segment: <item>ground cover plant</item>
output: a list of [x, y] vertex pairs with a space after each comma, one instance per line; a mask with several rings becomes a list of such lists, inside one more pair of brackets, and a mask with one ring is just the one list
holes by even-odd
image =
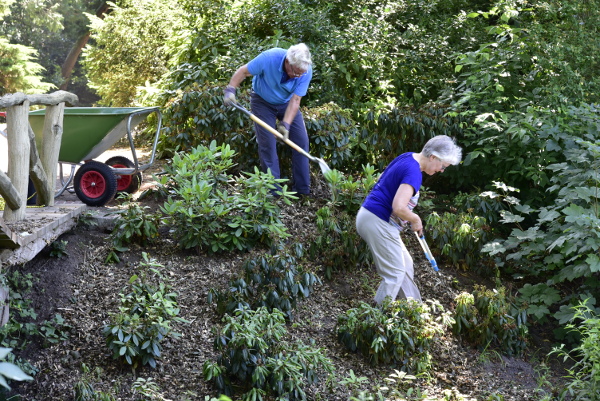
[[[243, 275], [243, 261], [259, 259], [273, 244], [302, 245], [306, 252], [300, 264], [322, 280], [306, 298], [298, 299], [287, 326], [289, 338], [315, 339], [329, 353], [345, 386], [329, 387], [316, 382], [301, 388], [309, 399], [331, 399], [401, 397], [451, 399], [548, 399], [565, 389], [546, 373], [546, 342], [563, 341], [583, 360], [592, 352], [577, 330], [564, 331], [582, 301], [597, 310], [598, 288], [598, 89], [597, 30], [600, 6], [598, 1], [549, 0], [353, 1], [250, 0], [245, 2], [180, 0], [126, 0], [113, 2], [45, 1], [44, 8], [13, 0], [0, 4], [0, 50], [14, 51], [13, 41], [36, 47], [47, 70], [0, 77], [12, 91], [47, 88], [40, 78], [65, 86], [57, 60], [68, 53], [64, 38], [91, 35], [84, 55], [87, 72], [83, 80], [99, 90], [99, 104], [163, 106], [164, 116], [159, 149], [168, 161], [152, 193], [153, 209], [165, 218], [130, 238], [126, 235], [150, 215], [133, 206], [106, 244], [107, 233], [80, 228], [62, 237], [35, 262], [15, 269], [41, 278], [26, 299], [23, 289], [15, 290], [15, 316], [8, 324], [22, 368], [36, 380], [15, 385], [26, 399], [60, 399], [73, 392], [77, 381], [93, 380], [96, 393], [123, 399], [211, 399], [216, 389], [202, 374], [203, 361], [217, 359], [210, 330], [223, 322], [206, 298], [213, 288], [243, 289], [229, 284]], [[460, 298], [469, 329], [489, 330], [494, 341], [473, 345], [447, 330], [431, 345], [434, 357], [429, 375], [410, 377], [388, 365], [375, 371], [334, 339], [337, 318], [370, 299], [379, 279], [352, 224], [355, 213], [374, 178], [399, 152], [418, 151], [426, 140], [437, 134], [453, 135], [464, 149], [464, 163], [424, 181], [424, 187], [443, 202], [419, 206], [420, 214], [433, 216], [426, 231], [439, 255], [440, 273], [428, 269], [410, 235], [404, 236], [419, 269], [416, 277], [426, 299], [437, 300], [449, 311], [456, 311], [459, 293], [477, 293], [478, 301]], [[222, 91], [235, 69], [269, 47], [285, 47], [300, 42], [309, 44], [316, 71], [302, 106], [311, 138], [310, 153], [325, 158], [335, 169], [329, 181], [313, 179], [314, 196], [291, 202], [273, 200], [271, 191], [277, 183], [258, 171], [252, 121], [222, 105]], [[101, 333], [144, 252], [157, 257], [180, 294], [181, 313], [191, 325], [176, 324], [183, 337], [166, 339], [156, 368], [146, 365], [131, 375], [113, 357]], [[528, 345], [541, 347], [537, 353], [522, 348], [517, 315], [506, 310], [508, 301], [527, 311]], [[13, 71], [34, 53], [22, 48], [0, 70]], [[504, 356], [497, 336], [503, 324], [510, 337], [509, 352], [520, 357]], [[241, 103], [247, 106], [251, 83], [247, 79], [238, 92]], [[108, 12], [90, 20], [78, 11], [93, 12], [96, 5]], [[576, 384], [570, 397], [586, 397], [585, 388]], [[281, 146], [284, 172], [290, 149]], [[364, 169], [372, 169], [371, 178], [359, 179]], [[579, 372], [573, 371], [568, 380], [580, 382]], [[83, 364], [98, 374], [91, 379]], [[497, 355], [497, 366], [490, 362], [488, 355]], [[386, 393], [383, 381], [396, 388]], [[506, 287], [506, 297], [496, 297]]]

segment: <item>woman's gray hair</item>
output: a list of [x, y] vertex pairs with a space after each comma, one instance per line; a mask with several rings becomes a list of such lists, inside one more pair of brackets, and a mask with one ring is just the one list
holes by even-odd
[[286, 58], [290, 64], [302, 70], [303, 71], [307, 71], [312, 64], [311, 55], [308, 47], [303, 43], [295, 45], [291, 46], [287, 51]]
[[455, 142], [455, 140], [445, 135], [440, 135], [432, 138], [426, 143], [421, 152], [425, 157], [433, 156], [438, 157], [441, 161], [452, 165], [456, 165], [460, 163], [462, 156], [462, 150]]

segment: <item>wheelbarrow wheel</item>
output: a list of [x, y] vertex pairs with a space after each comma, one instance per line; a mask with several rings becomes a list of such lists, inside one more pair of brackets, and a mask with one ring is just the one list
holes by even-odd
[[76, 194], [82, 202], [90, 206], [103, 206], [113, 199], [117, 191], [117, 180], [115, 175], [110, 166], [100, 162], [94, 161], [89, 161], [78, 169], [73, 182]]
[[[142, 175], [139, 171], [138, 173], [131, 175], [123, 175], [117, 174], [117, 192], [124, 192], [132, 194], [139, 190], [141, 186], [142, 180]], [[108, 159], [105, 163], [113, 168], [134, 168], [135, 164], [131, 160], [126, 157], [120, 156], [115, 156]]]

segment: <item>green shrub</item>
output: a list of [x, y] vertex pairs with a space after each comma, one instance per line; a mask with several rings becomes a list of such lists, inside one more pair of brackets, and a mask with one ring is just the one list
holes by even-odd
[[[201, 85], [194, 83], [175, 93], [166, 105], [163, 119], [165, 123], [161, 135], [158, 150], [164, 156], [172, 156], [179, 151], [189, 152], [201, 145], [208, 147], [213, 140], [219, 143], [227, 143], [235, 150], [236, 164], [243, 170], [249, 170], [253, 166], [259, 165], [257, 145], [254, 136], [254, 131], [252, 123], [244, 114], [223, 105], [223, 87], [208, 82]], [[241, 102], [246, 99], [246, 95], [240, 91], [238, 98]]]
[[58, 240], [51, 243], [49, 256], [59, 258], [59, 259], [65, 256], [68, 256], [68, 253], [66, 249], [68, 244], [68, 241], [62, 240]]
[[[165, 278], [158, 269], [162, 266], [149, 258], [147, 254], [143, 252], [143, 260], [140, 264], [140, 275], [133, 275], [129, 281], [129, 288], [123, 289], [130, 292], [120, 294], [120, 301], [119, 312], [111, 314], [110, 323], [104, 326], [103, 332], [107, 344], [115, 359], [123, 360], [134, 368], [148, 364], [152, 367], [156, 368], [156, 359], [160, 358], [162, 346], [161, 342], [168, 336], [178, 336], [172, 332], [171, 323], [185, 321], [177, 317], [179, 310], [177, 299], [177, 294], [171, 291], [171, 286], [162, 282]], [[153, 283], [147, 273], [153, 273], [155, 279], [159, 280], [159, 284]]]
[[432, 212], [425, 219], [428, 234], [431, 239], [431, 246], [435, 249], [441, 250], [441, 253], [444, 257], [452, 266], [466, 270], [472, 269], [479, 272], [483, 272], [481, 266], [488, 267], [493, 266], [493, 263], [484, 263], [485, 261], [481, 254], [481, 250], [487, 242], [492, 239], [492, 231], [485, 218], [472, 214], [471, 212], [463, 213], [453, 212], [455, 213], [446, 212], [440, 215], [436, 212]]
[[[273, 194], [277, 185], [285, 180], [275, 180], [270, 173], [262, 173], [256, 167], [253, 173], [244, 173], [240, 176], [234, 177], [227, 172], [233, 165], [232, 157], [236, 153], [227, 145], [218, 145], [213, 141], [209, 147], [199, 146], [188, 154], [176, 154], [172, 160], [172, 165], [166, 168], [166, 175], [160, 177], [159, 184], [172, 194], [161, 209], [173, 227], [173, 234], [183, 249], [193, 248], [215, 253], [236, 250], [248, 250], [259, 244], [270, 246], [281, 239], [290, 236], [280, 218], [280, 209]], [[293, 196], [283, 185], [278, 202], [289, 203]]]
[[297, 259], [303, 256], [302, 244], [297, 243], [295, 247], [295, 255], [281, 247], [274, 247], [270, 254], [246, 261], [243, 266], [244, 277], [231, 281], [228, 288], [222, 292], [211, 288], [209, 295], [209, 303], [215, 297], [217, 301], [217, 309], [221, 315], [225, 313], [232, 314], [237, 309], [248, 308], [254, 310], [265, 306], [269, 312], [279, 308], [290, 320], [298, 300], [308, 298], [312, 291], [315, 284], [320, 284], [320, 279], [312, 272], [304, 270], [302, 266], [298, 266]]
[[[372, 364], [391, 363], [398, 364], [401, 370], [416, 374], [425, 372], [431, 368], [432, 359], [429, 350], [437, 337], [443, 334], [445, 327], [452, 323], [452, 320], [439, 303], [431, 301], [430, 305], [410, 299], [391, 302], [385, 302], [379, 307], [373, 307], [363, 302], [359, 307], [348, 310], [345, 314], [339, 316], [336, 330], [338, 339], [349, 350], [363, 354]], [[441, 313], [442, 321], [438, 322], [433, 314]]]
[[331, 376], [334, 369], [333, 364], [324, 354], [322, 349], [315, 348], [313, 344], [307, 346], [300, 341], [292, 343], [285, 340], [286, 331], [284, 314], [275, 308], [271, 313], [264, 306], [255, 311], [243, 309], [236, 311], [235, 316], [225, 315], [224, 326], [216, 330], [215, 349], [220, 353], [216, 362], [208, 361], [203, 364], [204, 379], [214, 382], [219, 391], [229, 395], [241, 395], [240, 399], [272, 399], [303, 400], [307, 398], [303, 386], [316, 383], [322, 371]]
[[458, 295], [455, 300], [456, 304], [454, 316], [453, 332], [461, 338], [471, 344], [480, 348], [486, 348], [490, 346], [496, 348], [501, 352], [508, 355], [521, 355], [527, 345], [528, 330], [526, 325], [527, 321], [527, 314], [525, 310], [517, 308], [507, 297], [503, 286], [498, 290], [490, 290], [476, 284], [472, 294], [464, 292]]
[[566, 327], [567, 330], [575, 332], [581, 339], [578, 346], [570, 350], [566, 350], [564, 344], [557, 348], [554, 348], [551, 354], [556, 354], [563, 357], [565, 361], [569, 360], [573, 364], [567, 369], [568, 375], [569, 383], [561, 394], [561, 400], [567, 399], [572, 400], [595, 400], [600, 392], [600, 319], [594, 311], [584, 301], [574, 308], [573, 317]]
[[379, 175], [375, 174], [375, 168], [368, 164], [362, 166], [362, 177], [355, 178], [350, 175], [345, 175], [334, 169], [327, 173], [325, 177], [331, 189], [331, 206], [355, 216], [365, 198], [377, 181]]
[[335, 271], [352, 269], [356, 266], [367, 264], [371, 261], [371, 255], [366, 244], [356, 232], [355, 221], [356, 215], [364, 199], [377, 180], [373, 166], [367, 165], [363, 167], [363, 177], [355, 179], [351, 176], [347, 176], [334, 169], [327, 173], [325, 177], [331, 189], [331, 199], [329, 205], [317, 210], [317, 235], [311, 243], [309, 249], [311, 260], [315, 261], [322, 266], [326, 278], [330, 279]]
[[357, 233], [355, 225], [355, 215], [342, 211], [336, 211], [329, 207], [323, 207], [317, 211], [316, 215], [317, 219], [317, 230], [318, 234], [310, 244], [309, 253], [311, 259], [322, 267], [325, 277], [329, 280], [335, 272], [352, 270], [361, 265], [369, 264], [371, 259], [371, 255], [367, 245]]
[[98, 367], [91, 372], [89, 367], [83, 362], [82, 367], [83, 374], [80, 379], [74, 384], [74, 401], [116, 401], [116, 398], [111, 394], [96, 390], [94, 387], [94, 381], [99, 381], [100, 377], [102, 373], [102, 369]]
[[325, 159], [331, 168], [338, 169], [354, 169], [355, 165], [352, 153], [357, 144], [359, 133], [355, 122], [352, 118], [350, 112], [342, 109], [334, 103], [329, 103], [321, 106], [310, 108], [306, 108], [302, 110], [311, 147], [310, 152], [313, 156]]
[[142, 206], [140, 203], [132, 201], [130, 194], [123, 194], [119, 197], [125, 200], [122, 208], [110, 213], [117, 215], [117, 220], [109, 238], [112, 243], [112, 249], [107, 258], [107, 262], [113, 261], [118, 262], [119, 258], [116, 252], [124, 252], [129, 249], [128, 244], [135, 243], [145, 246], [155, 242], [158, 237], [158, 228], [161, 222], [161, 215], [158, 213], [152, 213], [149, 206]]
[[[519, 200], [513, 197], [514, 207], [504, 212], [502, 222], [513, 228], [506, 240], [499, 239], [486, 245], [483, 250], [495, 259], [496, 264], [505, 272], [523, 278], [530, 286], [521, 288], [522, 300], [528, 302], [528, 312], [542, 321], [550, 315], [550, 308], [558, 304], [568, 309], [582, 297], [589, 298], [593, 307], [600, 294], [600, 286], [594, 278], [600, 268], [600, 258], [597, 253], [600, 246], [600, 214], [598, 207], [600, 200], [600, 147], [592, 132], [583, 134], [586, 140], [571, 137], [571, 149], [565, 152], [568, 161], [547, 166], [551, 176], [547, 194], [555, 200], [552, 205], [535, 209], [527, 205], [520, 205]], [[566, 322], [564, 310], [554, 314], [562, 323]], [[530, 227], [521, 222], [528, 218], [534, 221]]]
[[119, 198], [124, 200], [121, 208], [113, 213], [118, 217], [116, 223], [111, 233], [111, 239], [115, 247], [124, 248], [127, 244], [136, 243], [145, 246], [156, 241], [158, 234], [158, 228], [161, 222], [161, 218], [160, 214], [150, 212], [150, 207], [141, 204], [132, 200], [130, 194], [122, 194]]

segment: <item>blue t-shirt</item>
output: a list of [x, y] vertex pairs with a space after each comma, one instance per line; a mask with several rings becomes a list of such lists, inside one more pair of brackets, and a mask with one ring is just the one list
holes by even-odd
[[414, 189], [413, 197], [419, 191], [422, 181], [422, 175], [419, 164], [413, 157], [414, 152], [409, 152], [396, 157], [385, 169], [377, 182], [362, 204], [362, 206], [386, 222], [391, 218], [393, 200], [401, 184], [406, 184], [411, 185]]
[[293, 94], [302, 97], [306, 95], [312, 76], [312, 67], [309, 67], [305, 74], [296, 78], [288, 78], [284, 67], [284, 63], [287, 50], [279, 48], [274, 48], [263, 52], [247, 64], [248, 71], [253, 75], [252, 84], [253, 90], [263, 99], [271, 104], [277, 105], [287, 103], [291, 98]]

